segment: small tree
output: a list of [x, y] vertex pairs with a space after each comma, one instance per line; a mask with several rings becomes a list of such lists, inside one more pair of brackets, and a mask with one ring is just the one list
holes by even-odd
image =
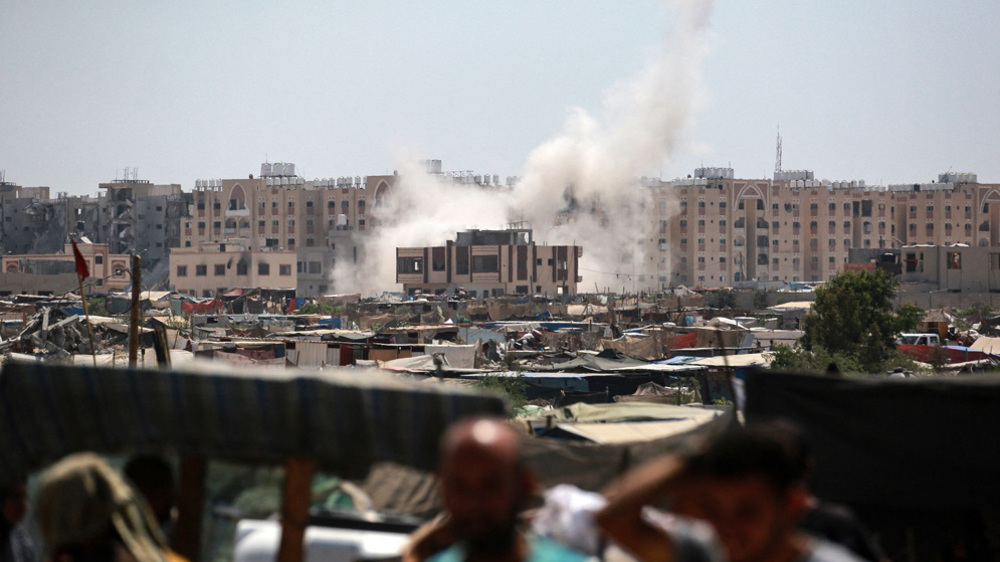
[[716, 292], [715, 307], [721, 309], [731, 309], [736, 307], [737, 301], [736, 293], [731, 288], [721, 288]]
[[766, 291], [758, 289], [754, 291], [753, 296], [753, 306], [755, 310], [762, 310], [767, 308], [767, 295]]

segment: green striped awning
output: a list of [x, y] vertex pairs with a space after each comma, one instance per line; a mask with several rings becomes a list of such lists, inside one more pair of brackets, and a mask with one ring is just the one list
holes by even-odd
[[437, 441], [447, 425], [463, 416], [482, 414], [503, 415], [504, 405], [500, 398], [442, 385], [415, 382], [369, 370], [347, 369], [333, 372], [234, 370], [218, 365], [194, 367], [186, 371], [150, 371], [9, 362], [0, 371], [0, 481], [41, 468], [72, 452], [129, 453], [144, 451], [165, 451], [247, 463], [280, 463], [290, 457], [315, 458], [319, 467], [349, 478], [362, 477], [373, 462], [388, 461], [430, 470], [436, 463]]

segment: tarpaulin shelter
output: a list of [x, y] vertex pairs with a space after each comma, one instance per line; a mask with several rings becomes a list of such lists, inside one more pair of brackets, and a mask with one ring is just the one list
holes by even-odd
[[[81, 451], [110, 453], [174, 450], [185, 459], [203, 459], [209, 458], [256, 464], [286, 464], [285, 514], [308, 509], [308, 483], [317, 468], [348, 478], [362, 478], [373, 462], [385, 461], [431, 470], [436, 463], [437, 442], [447, 425], [464, 416], [476, 414], [504, 414], [502, 399], [458, 388], [418, 384], [377, 372], [340, 372], [238, 371], [211, 364], [211, 370], [161, 371], [76, 367], [10, 362], [0, 372], [0, 483], [42, 468], [68, 454]], [[201, 523], [200, 513], [183, 513], [177, 533]], [[190, 504], [192, 492], [185, 496], [185, 466], [182, 462], [181, 497]], [[198, 553], [196, 546], [177, 550], [194, 561]], [[286, 552], [283, 538], [281, 560], [298, 559]], [[299, 528], [297, 554], [301, 557], [301, 532]], [[296, 530], [292, 529], [291, 541], [294, 547]]]
[[[916, 559], [929, 559], [959, 537], [970, 550], [978, 540], [973, 529], [981, 525], [982, 532], [999, 521], [995, 514], [1000, 501], [1000, 448], [995, 446], [995, 433], [1000, 424], [1000, 380], [993, 378], [951, 378], [869, 379], [755, 371], [745, 378], [747, 423], [781, 417], [802, 426], [815, 453], [816, 467], [809, 484], [818, 496], [851, 505], [866, 517], [868, 525], [881, 534], [887, 551], [916, 552]], [[974, 556], [969, 559], [995, 559]]]
[[210, 299], [210, 300], [198, 302], [182, 301], [180, 306], [182, 311], [189, 314], [196, 313], [202, 313], [221, 312], [223, 307], [222, 301], [215, 299]]

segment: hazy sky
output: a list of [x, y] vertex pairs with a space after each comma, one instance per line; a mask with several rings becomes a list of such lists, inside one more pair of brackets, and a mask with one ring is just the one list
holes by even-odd
[[[294, 162], [305, 178], [390, 173], [401, 157], [442, 159], [445, 169], [518, 176], [530, 151], [561, 131], [570, 107], [598, 110], [606, 93], [638, 72], [660, 49], [673, 14], [660, 0], [513, 0], [491, 3], [445, 0], [418, 3], [393, 0], [304, 2], [107, 0], [99, 2], [0, 0], [0, 165], [8, 181], [73, 193], [93, 193], [123, 167], [138, 167], [140, 178], [192, 188], [195, 179], [256, 174], [263, 159]], [[717, 0], [711, 22], [710, 52], [704, 62], [704, 99], [685, 148], [648, 175], [673, 179], [701, 165], [734, 166], [738, 177], [768, 177], [773, 170], [776, 126], [784, 136], [784, 169], [812, 168], [820, 179], [865, 179], [868, 183], [927, 182], [946, 170], [977, 172], [982, 182], [1000, 182], [1000, 55], [1000, 3], [983, 1], [781, 0]]]

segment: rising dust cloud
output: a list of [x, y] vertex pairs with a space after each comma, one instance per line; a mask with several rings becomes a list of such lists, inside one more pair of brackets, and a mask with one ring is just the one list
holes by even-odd
[[648, 218], [652, 204], [649, 189], [638, 186], [636, 179], [660, 168], [684, 138], [700, 99], [700, 65], [706, 50], [707, 25], [713, 2], [709, 0], [668, 1], [677, 16], [658, 53], [636, 77], [613, 86], [605, 98], [600, 115], [592, 115], [580, 108], [571, 108], [562, 133], [532, 150], [519, 181], [513, 188], [453, 184], [449, 179], [428, 175], [420, 162], [408, 161], [399, 164], [400, 180], [393, 189], [390, 203], [371, 210], [371, 217], [378, 222], [371, 237], [363, 240], [363, 264], [337, 262], [332, 277], [338, 292], [358, 292], [368, 296], [401, 289], [395, 282], [395, 247], [442, 245], [460, 230], [503, 228], [507, 223], [524, 221], [534, 229], [534, 240], [541, 245], [577, 244], [583, 246], [580, 290], [586, 292], [594, 288], [632, 291], [642, 287], [636, 283], [637, 272], [654, 270], [655, 266], [643, 248], [656, 224]]

